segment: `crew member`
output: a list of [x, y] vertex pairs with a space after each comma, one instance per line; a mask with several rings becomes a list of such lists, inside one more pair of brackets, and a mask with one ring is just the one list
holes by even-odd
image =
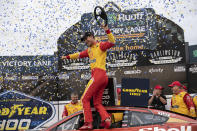
[[196, 116], [197, 118], [197, 96], [196, 94], [193, 98], [194, 105], [195, 105]]
[[105, 108], [103, 107], [102, 102], [102, 97], [104, 90], [108, 83], [108, 78], [106, 72], [106, 63], [107, 49], [111, 48], [114, 44], [115, 43], [115, 39], [113, 35], [110, 31], [108, 27], [109, 26], [102, 26], [102, 27], [105, 31], [107, 33], [108, 39], [109, 41], [104, 42], [100, 42], [96, 41], [93, 33], [91, 32], [86, 32], [82, 38], [81, 40], [85, 42], [89, 48], [84, 51], [72, 54], [66, 56], [62, 56], [62, 59], [76, 59], [80, 58], [89, 57], [91, 72], [91, 78], [87, 85], [87, 86], [81, 98], [83, 106], [84, 114], [84, 121], [85, 121], [84, 125], [80, 128], [78, 129], [83, 130], [93, 129], [92, 123], [93, 121], [92, 114], [90, 106], [90, 101], [93, 96], [93, 103], [95, 108], [99, 113], [101, 117], [104, 128], [109, 128], [111, 124], [111, 119]]
[[157, 85], [154, 87], [153, 94], [149, 99], [148, 101], [148, 105], [153, 107], [154, 109], [165, 110], [165, 106], [167, 103], [166, 98], [162, 93], [163, 87], [161, 85]]
[[78, 94], [76, 92], [72, 92], [74, 93], [71, 93], [71, 102], [70, 103], [65, 105], [64, 108], [64, 110], [62, 114], [62, 118], [63, 118], [72, 114], [83, 109], [82, 106], [81, 102], [78, 100]]
[[182, 85], [179, 81], [175, 81], [173, 82], [168, 86], [172, 88], [173, 93], [171, 101], [171, 111], [183, 114], [188, 116], [195, 117], [196, 117], [195, 108], [193, 101], [190, 95], [186, 92], [182, 90]]

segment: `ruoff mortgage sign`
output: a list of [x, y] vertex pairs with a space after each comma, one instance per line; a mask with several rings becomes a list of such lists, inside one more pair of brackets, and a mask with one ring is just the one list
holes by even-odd
[[[142, 50], [149, 49], [149, 44], [152, 43], [156, 43], [156, 37], [153, 37], [153, 33], [155, 33], [156, 27], [155, 22], [155, 18], [153, 17], [155, 13], [153, 9], [147, 8], [138, 9], [122, 10], [114, 4], [113, 3], [109, 3], [104, 7], [106, 11], [108, 18], [110, 30], [112, 31], [116, 39], [116, 43], [114, 47], [112, 47], [109, 52], [108, 50], [107, 61], [107, 67], [117, 67], [132, 66], [136, 65], [138, 61], [139, 53], [138, 53], [133, 51], [138, 50]], [[87, 13], [82, 15], [81, 20], [82, 25], [81, 29], [85, 31], [89, 30], [93, 32], [95, 36], [96, 39], [100, 41], [105, 41], [108, 39], [106, 34], [104, 30], [97, 23], [92, 13]], [[142, 52], [139, 54], [143, 54], [143, 52]]]
[[27, 95], [16, 91], [8, 91], [1, 94], [0, 95], [0, 130], [5, 130], [3, 131], [10, 130], [15, 130], [13, 131], [19, 130], [23, 130], [36, 129], [45, 123], [49, 121], [53, 118], [55, 113], [55, 109], [53, 105], [49, 103], [44, 101]]

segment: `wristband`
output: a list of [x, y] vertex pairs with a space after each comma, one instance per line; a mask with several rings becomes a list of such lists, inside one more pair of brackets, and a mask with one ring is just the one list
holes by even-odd
[[68, 55], [67, 54], [66, 59], [70, 59], [70, 56]]
[[105, 31], [108, 35], [109, 34], [111, 33], [110, 29], [109, 29]]

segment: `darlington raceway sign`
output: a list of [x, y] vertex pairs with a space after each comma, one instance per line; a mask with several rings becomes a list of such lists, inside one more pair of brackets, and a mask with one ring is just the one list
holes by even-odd
[[49, 121], [53, 118], [55, 113], [55, 109], [53, 105], [49, 103], [44, 101], [27, 95], [16, 91], [7, 91], [7, 92], [0, 94], [0, 130], [12, 130], [16, 131], [17, 130], [21, 130], [36, 129], [42, 125]]

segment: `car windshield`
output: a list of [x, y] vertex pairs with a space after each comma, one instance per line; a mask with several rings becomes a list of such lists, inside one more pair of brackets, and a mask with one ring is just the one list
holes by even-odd
[[[136, 109], [135, 107], [135, 110], [113, 110], [108, 110], [108, 112], [110, 115], [112, 119], [112, 123], [111, 128], [120, 128], [133, 127], [145, 125], [149, 125], [160, 124], [164, 123], [169, 119], [168, 117], [156, 114], [154, 114], [151, 110], [147, 109]], [[76, 130], [80, 128], [84, 123], [84, 118], [83, 113], [81, 113], [66, 121], [60, 124], [55, 128], [53, 128], [54, 131], [57, 130]], [[100, 127], [101, 119], [101, 118], [98, 112], [94, 111], [92, 112], [94, 121], [93, 122], [93, 128], [96, 129], [102, 129], [102, 127]]]

